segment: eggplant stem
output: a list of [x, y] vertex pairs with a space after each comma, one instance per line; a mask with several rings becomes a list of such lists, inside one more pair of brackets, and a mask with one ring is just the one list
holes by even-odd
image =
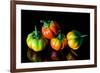
[[83, 38], [89, 36], [87, 35], [82, 35], [81, 37]]
[[50, 20], [46, 21], [45, 20], [40, 20], [40, 22], [44, 24], [42, 25], [48, 28], [50, 25], [51, 21]]
[[38, 37], [38, 33], [36, 25], [35, 27], [35, 35], [37, 39]]
[[58, 36], [57, 36], [59, 40], [62, 40], [62, 34], [60, 29], [59, 32]]

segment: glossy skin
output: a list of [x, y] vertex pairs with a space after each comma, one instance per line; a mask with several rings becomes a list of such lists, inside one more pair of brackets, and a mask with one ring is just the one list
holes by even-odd
[[59, 27], [56, 21], [51, 21], [50, 26], [50, 30], [52, 30], [52, 32], [56, 35], [57, 35]]
[[62, 38], [61, 40], [58, 38], [52, 38], [50, 43], [52, 48], [56, 51], [62, 50], [64, 47], [65, 49], [65, 47], [67, 44], [67, 39], [66, 38]]
[[44, 25], [42, 27], [42, 33], [44, 37], [48, 39], [52, 39], [56, 34], [57, 36], [59, 26], [58, 25], [56, 22], [57, 21], [51, 21], [48, 23], [49, 22], [44, 22]]
[[73, 49], [73, 50], [77, 50], [81, 45], [83, 40], [80, 33], [78, 31], [74, 30], [72, 31], [71, 31], [67, 34], [67, 38], [69, 47]]
[[37, 52], [41, 51], [45, 48], [47, 40], [43, 38], [37, 38], [33, 37], [33, 33], [35, 32], [33, 32], [29, 34], [26, 40], [28, 47], [32, 49], [33, 51]]
[[55, 50], [57, 51], [60, 50], [61, 46], [61, 43], [59, 39], [55, 38], [51, 39], [51, 47]]
[[48, 28], [42, 27], [42, 33], [44, 37], [45, 38], [50, 39], [54, 37], [54, 36], [51, 30], [49, 29], [51, 28]]

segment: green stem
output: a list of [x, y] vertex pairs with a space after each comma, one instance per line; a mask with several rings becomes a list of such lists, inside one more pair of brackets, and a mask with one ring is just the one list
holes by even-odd
[[57, 37], [59, 40], [62, 40], [62, 34], [60, 29], [59, 32], [59, 33]]
[[81, 38], [87, 37], [89, 35], [81, 35]]
[[37, 39], [38, 37], [38, 33], [36, 25], [35, 27], [35, 35]]
[[61, 34], [61, 29], [60, 31], [59, 29], [57, 38], [62, 41], [63, 37], [64, 37], [62, 33]]
[[47, 29], [50, 25], [51, 21], [50, 20], [44, 21], [46, 20], [40, 20], [41, 24], [42, 22], [44, 27], [45, 26]]

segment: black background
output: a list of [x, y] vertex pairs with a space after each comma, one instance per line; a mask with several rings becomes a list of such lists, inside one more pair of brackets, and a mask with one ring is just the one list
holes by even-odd
[[[69, 31], [74, 30], [78, 30], [78, 31], [82, 33], [80, 34], [85, 34], [89, 36], [85, 38], [81, 46], [78, 51], [75, 51], [79, 54], [79, 58], [77, 59], [81, 60], [90, 59], [90, 14], [88, 13], [83, 13], [67, 12], [57, 12], [45, 11], [41, 11], [25, 10], [21, 10], [21, 62], [29, 62], [28, 58], [27, 57], [27, 51], [28, 47], [26, 43], [26, 39], [28, 34], [32, 32], [34, 29], [35, 24], [40, 32], [41, 30], [41, 26], [44, 24], [40, 23], [40, 20], [54, 20], [58, 23], [61, 28], [62, 32], [66, 35]], [[68, 46], [67, 48], [69, 48]]]

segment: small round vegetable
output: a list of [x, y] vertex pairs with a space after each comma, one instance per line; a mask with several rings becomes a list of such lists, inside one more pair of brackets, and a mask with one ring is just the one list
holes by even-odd
[[86, 35], [81, 35], [80, 32], [77, 31], [77, 30], [73, 30], [71, 31], [67, 34], [67, 38], [69, 47], [73, 49], [73, 50], [77, 50], [81, 45], [83, 41], [83, 37], [88, 36]]
[[34, 51], [37, 52], [41, 51], [45, 48], [47, 41], [46, 39], [42, 38], [40, 33], [38, 32], [36, 27], [35, 26], [35, 31], [31, 32], [33, 33], [28, 34], [26, 41], [27, 44], [29, 48], [30, 48]]
[[65, 47], [67, 44], [67, 40], [65, 36], [63, 34], [59, 33], [57, 37], [53, 38], [52, 38], [50, 43], [53, 50], [54, 49], [56, 51], [62, 50], [64, 47], [65, 49]]
[[50, 39], [54, 37], [56, 35], [57, 35], [59, 27], [56, 21], [40, 21], [43, 22], [42, 31], [43, 36], [48, 39]]

